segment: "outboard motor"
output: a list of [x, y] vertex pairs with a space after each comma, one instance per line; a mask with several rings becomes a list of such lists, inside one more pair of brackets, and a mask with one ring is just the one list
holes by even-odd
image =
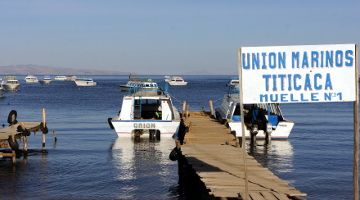
[[258, 133], [258, 125], [257, 124], [253, 124], [251, 128], [251, 134], [256, 136]]

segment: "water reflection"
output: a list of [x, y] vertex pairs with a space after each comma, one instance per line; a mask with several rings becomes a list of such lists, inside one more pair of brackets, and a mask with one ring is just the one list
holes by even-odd
[[283, 141], [272, 141], [268, 144], [263, 143], [260, 141], [258, 141], [256, 146], [248, 146], [249, 148], [249, 154], [256, 158], [258, 162], [260, 162], [263, 166], [268, 168], [275, 172], [283, 173], [284, 172], [289, 172], [293, 171], [293, 147], [290, 142], [290, 141], [285, 140]]
[[111, 147], [111, 153], [112, 163], [115, 169], [114, 172], [114, 176], [116, 180], [123, 183], [127, 186], [120, 195], [119, 198], [136, 198], [137, 195], [142, 195], [150, 197], [154, 197], [159, 194], [166, 194], [170, 188], [177, 182], [177, 163], [169, 160], [168, 156], [175, 145], [174, 140], [170, 138], [166, 138], [159, 141], [153, 141], [145, 137], [134, 139], [134, 137], [122, 137], [115, 140]]

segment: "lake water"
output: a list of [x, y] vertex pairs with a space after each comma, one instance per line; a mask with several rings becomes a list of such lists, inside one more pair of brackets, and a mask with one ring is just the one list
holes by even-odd
[[[73, 82], [52, 82], [49, 86], [24, 84], [23, 77], [18, 77], [22, 82], [20, 91], [5, 93], [6, 98], [0, 99], [0, 123], [5, 125], [10, 109], [18, 110], [18, 121], [41, 121], [41, 108], [46, 108], [48, 126], [51, 132], [47, 136], [48, 155], [35, 151], [26, 159], [19, 158], [14, 168], [9, 160], [0, 159], [0, 199], [184, 199], [189, 198], [178, 184], [177, 163], [169, 160], [168, 155], [174, 145], [174, 141], [168, 140], [153, 142], [145, 138], [137, 142], [128, 138], [118, 139], [114, 131], [108, 127], [107, 118], [115, 116], [120, 108], [122, 96], [127, 93], [120, 92], [119, 85], [127, 82], [127, 76], [93, 76], [99, 86], [86, 88], [77, 88]], [[249, 152], [262, 164], [270, 169], [277, 175], [298, 189], [308, 194], [308, 199], [352, 199], [353, 118], [352, 103], [328, 103], [324, 104], [296, 104], [282, 105], [282, 111], [286, 118], [295, 121], [295, 126], [288, 141], [272, 141], [271, 145], [266, 147], [260, 144], [253, 148], [249, 148]], [[190, 110], [208, 110], [208, 100], [213, 99], [216, 106], [227, 91], [226, 84], [231, 76], [183, 76], [190, 83], [184, 87], [170, 87], [169, 91], [177, 108], [180, 109], [182, 101], [186, 100], [190, 105]], [[41, 134], [30, 137], [30, 148], [41, 150]], [[58, 141], [54, 144], [52, 129], [56, 132]], [[155, 81], [160, 82], [163, 76], [151, 76]]]

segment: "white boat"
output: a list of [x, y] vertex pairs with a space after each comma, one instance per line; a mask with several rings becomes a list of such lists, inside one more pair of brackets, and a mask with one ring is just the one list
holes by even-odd
[[122, 102], [121, 110], [117, 116], [108, 119], [110, 127], [114, 129], [119, 137], [147, 134], [149, 134], [150, 138], [160, 139], [162, 137], [171, 137], [177, 134], [180, 123], [180, 116], [178, 111], [173, 105], [171, 98], [169, 95], [159, 91], [150, 91], [140, 90], [140, 91], [124, 96]]
[[150, 79], [141, 80], [139, 79], [131, 79], [124, 85], [120, 85], [121, 91], [131, 91], [133, 92], [141, 88], [141, 89], [148, 90], [152, 90], [157, 91], [158, 89], [158, 84]]
[[74, 79], [76, 80], [74, 81], [77, 86], [96, 86], [97, 84], [93, 79], [89, 78], [76, 78], [78, 79]]
[[63, 81], [67, 80], [67, 77], [62, 75], [58, 76], [55, 76], [54, 80], [59, 81]]
[[3, 84], [2, 84], [5, 90], [13, 91], [17, 90], [20, 86], [20, 84], [19, 82], [16, 78], [16, 76], [5, 76], [4, 81], [3, 79]]
[[132, 89], [133, 88], [138, 88], [140, 86], [141, 82], [140, 80], [130, 80], [126, 83], [127, 84], [121, 85], [120, 86], [121, 91], [128, 91]]
[[46, 84], [44, 85], [49, 84], [50, 84], [52, 80], [50, 76], [44, 76], [42, 80], [38, 81], [42, 84]]
[[75, 81], [77, 78], [77, 76], [73, 75], [69, 76], [66, 76], [66, 81]]
[[5, 90], [2, 84], [2, 80], [0, 80], [1, 84], [0, 85], [0, 98], [3, 98], [4, 96]]
[[239, 84], [239, 79], [231, 79], [227, 84], [227, 86], [238, 86]]
[[187, 85], [188, 82], [184, 81], [184, 79], [182, 77], [178, 76], [172, 76], [170, 79], [168, 78], [164, 80], [170, 84], [168, 85], [177, 86], [183, 86]]
[[37, 77], [32, 75], [27, 75], [29, 76], [26, 76], [24, 80], [25, 80], [26, 83], [38, 83], [39, 81]]
[[[272, 139], [287, 139], [291, 132], [294, 125], [294, 122], [287, 120], [284, 118], [280, 109], [279, 104], [245, 104], [244, 107], [245, 137], [250, 138], [252, 133], [258, 138], [265, 139], [269, 133]], [[239, 95], [236, 91], [235, 93], [230, 93], [225, 95], [220, 106], [221, 107], [216, 108], [215, 111], [216, 118], [222, 122], [227, 124], [231, 130], [231, 131], [235, 133], [236, 137], [242, 137], [242, 129], [240, 117], [240, 110]]]

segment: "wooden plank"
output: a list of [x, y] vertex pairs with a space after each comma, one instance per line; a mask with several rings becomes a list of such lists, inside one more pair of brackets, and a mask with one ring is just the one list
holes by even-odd
[[274, 192], [273, 194], [280, 200], [289, 200], [289, 199], [285, 194], [281, 194], [277, 193]]
[[255, 192], [251, 192], [249, 193], [250, 199], [255, 200], [267, 200], [259, 193]]
[[260, 192], [263, 197], [267, 200], [280, 200], [271, 192], [267, 192], [263, 191], [261, 192]]

